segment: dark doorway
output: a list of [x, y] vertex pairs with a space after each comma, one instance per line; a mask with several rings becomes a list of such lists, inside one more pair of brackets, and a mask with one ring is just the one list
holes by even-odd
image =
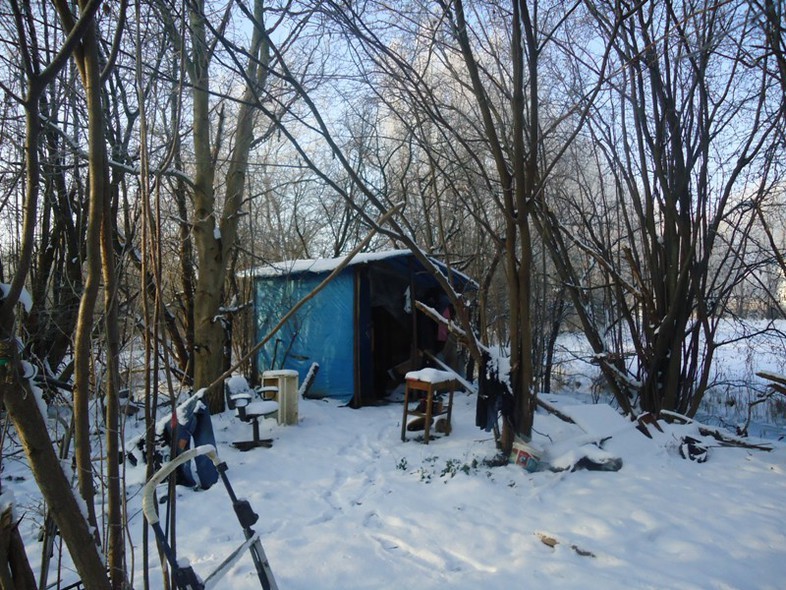
[[394, 368], [404, 363], [410, 358], [412, 343], [412, 331], [407, 322], [402, 322], [404, 318], [398, 318], [393, 315], [383, 306], [372, 307], [372, 324], [373, 336], [372, 340], [373, 384], [373, 394], [376, 400], [383, 399], [400, 380], [400, 376], [395, 373]]

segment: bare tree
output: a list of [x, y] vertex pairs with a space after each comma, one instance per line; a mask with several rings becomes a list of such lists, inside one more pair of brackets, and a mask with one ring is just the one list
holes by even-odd
[[[83, 580], [93, 588], [109, 588], [102, 561], [90, 530], [52, 446], [44, 420], [33, 393], [24, 379], [15, 341], [15, 319], [14, 308], [19, 299], [30, 268], [39, 192], [40, 174], [38, 155], [38, 144], [41, 133], [39, 102], [46, 87], [74, 52], [81, 52], [95, 44], [94, 18], [100, 2], [84, 2], [79, 20], [70, 22], [69, 36], [58, 53], [46, 68], [42, 68], [33, 26], [33, 16], [28, 9], [23, 10], [16, 2], [12, 2], [12, 10], [20, 43], [20, 55], [27, 84], [26, 95], [18, 100], [25, 108], [26, 121], [25, 152], [27, 183], [23, 237], [21, 255], [12, 284], [0, 307], [0, 328], [2, 336], [5, 373], [2, 384], [4, 401], [22, 441], [38, 484], [55, 518]], [[28, 579], [18, 581], [25, 587], [34, 587], [36, 583]]]
[[[124, 543], [121, 515], [121, 497], [119, 471], [119, 409], [118, 405], [119, 377], [118, 361], [120, 338], [118, 326], [117, 286], [114, 255], [115, 222], [111, 193], [102, 87], [113, 61], [101, 63], [97, 23], [88, 27], [81, 46], [76, 47], [73, 54], [84, 86], [88, 119], [89, 209], [87, 221], [86, 248], [87, 277], [81, 300], [75, 335], [74, 424], [77, 474], [81, 493], [87, 505], [88, 518], [98, 532], [94, 503], [93, 472], [90, 438], [90, 418], [92, 342], [93, 314], [101, 280], [104, 288], [104, 327], [107, 349], [107, 375], [104, 394], [107, 432], [108, 522], [107, 553], [112, 588], [121, 589], [125, 580]], [[77, 24], [69, 6], [58, 0], [55, 4], [65, 31], [70, 33]], [[80, 3], [80, 11], [85, 12], [89, 4], [86, 0]]]
[[[220, 23], [212, 23], [205, 12], [205, 1], [188, 3], [187, 48], [186, 39], [176, 26], [176, 18], [163, 3], [158, 3], [170, 36], [176, 40], [178, 49], [183, 55], [190, 50], [185, 64], [191, 87], [193, 154], [193, 176], [191, 185], [193, 208], [191, 227], [199, 271], [194, 286], [194, 300], [193, 304], [194, 330], [193, 366], [195, 387], [208, 387], [221, 375], [225, 366], [224, 352], [226, 335], [220, 319], [224, 300], [224, 283], [236, 241], [241, 208], [244, 198], [248, 157], [254, 138], [257, 113], [251, 103], [265, 85], [268, 70], [269, 54], [264, 35], [255, 26], [248, 51], [244, 53], [224, 36], [231, 5], [226, 10]], [[220, 110], [218, 128], [211, 126], [212, 113], [211, 66], [218, 43], [228, 48], [236, 64], [243, 58], [247, 64], [240, 68], [244, 86], [243, 95], [239, 97], [223, 192], [220, 196], [215, 172], [218, 153], [224, 140], [223, 133], [224, 111]], [[224, 408], [223, 391], [219, 388], [207, 394], [212, 413]], [[256, 1], [252, 18], [264, 28], [265, 7], [261, 1]]]
[[[746, 67], [742, 47], [755, 45], [754, 14], [747, 3], [668, 3], [635, 6], [624, 20], [617, 3], [594, 4], [595, 18], [608, 46], [613, 47], [618, 68], [591, 122], [593, 138], [603, 153], [598, 175], [612, 179], [610, 186], [595, 189], [612, 201], [619, 214], [618, 238], [612, 243], [592, 230], [593, 219], [583, 213], [582, 234], [575, 235], [576, 227], [566, 227], [551, 210], [542, 215], [546, 231], [588, 338], [621, 406], [629, 410], [635, 406], [656, 413], [663, 409], [694, 415], [708, 386], [718, 323], [734, 286], [744, 279], [749, 270], [735, 263], [751, 228], [752, 208], [746, 205], [752, 179], [767, 169], [779, 120], [771, 114], [772, 84], [758, 70]], [[571, 248], [578, 248], [602, 268], [610, 297], [633, 343], [633, 366], [610, 354], [602, 320], [591, 313], [588, 285], [571, 259]], [[767, 182], [765, 173], [756, 182]]]
[[[577, 88], [576, 97], [557, 93], [564, 102], [552, 105], [545, 116], [541, 110], [544, 92], [542, 87], [543, 67], [564, 53], [562, 32], [579, 19], [581, 2], [493, 3], [489, 6], [453, 1], [434, 4], [418, 3], [404, 17], [400, 12], [389, 16], [394, 35], [387, 35], [366, 25], [387, 10], [369, 2], [361, 9], [334, 6], [331, 13], [364, 49], [395, 94], [389, 100], [393, 111], [406, 104], [409, 120], [402, 121], [419, 139], [429, 167], [429, 190], [449, 187], [456, 194], [478, 194], [478, 200], [458, 200], [499, 248], [491, 248], [487, 260], [496, 260], [498, 251], [505, 283], [507, 321], [505, 327], [510, 349], [510, 381], [513, 403], [506, 415], [507, 447], [514, 433], [529, 438], [536, 404], [534, 357], [538, 352], [533, 339], [533, 305], [546, 302], [542, 295], [536, 300], [533, 293], [534, 259], [538, 237], [534, 225], [535, 206], [546, 194], [547, 181], [583, 122], [597, 83]], [[468, 155], [468, 163], [460, 168], [454, 158], [450, 164], [434, 145], [457, 146]], [[600, 54], [595, 65], [597, 79], [602, 78], [605, 61]], [[439, 221], [441, 208], [436, 207], [431, 217], [443, 233], [447, 227]], [[458, 100], [449, 103], [440, 98], [446, 94], [446, 82]], [[437, 141], [423, 133], [424, 124], [436, 133]], [[467, 182], [471, 177], [466, 170], [475, 168], [476, 179]], [[448, 75], [433, 77], [434, 70]], [[418, 186], [417, 193], [429, 193]]]

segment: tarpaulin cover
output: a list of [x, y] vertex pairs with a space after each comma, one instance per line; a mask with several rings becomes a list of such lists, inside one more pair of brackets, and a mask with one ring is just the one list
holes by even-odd
[[[315, 361], [320, 367], [308, 396], [335, 398], [348, 403], [354, 395], [354, 272], [346, 268], [291, 318], [258, 353], [258, 370], [287, 369], [298, 371], [300, 384]], [[256, 281], [255, 290], [257, 317], [257, 341], [261, 340], [297, 302], [309, 293], [327, 276], [326, 272], [274, 277]]]

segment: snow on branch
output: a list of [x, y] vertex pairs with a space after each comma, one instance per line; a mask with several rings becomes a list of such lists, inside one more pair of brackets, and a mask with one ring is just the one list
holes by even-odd
[[659, 415], [678, 420], [684, 423], [696, 425], [703, 436], [710, 436], [717, 440], [724, 446], [732, 446], [765, 451], [773, 451], [773, 446], [768, 443], [753, 443], [741, 437], [732, 434], [726, 431], [703, 424], [695, 420], [681, 414], [667, 410], [661, 410]]

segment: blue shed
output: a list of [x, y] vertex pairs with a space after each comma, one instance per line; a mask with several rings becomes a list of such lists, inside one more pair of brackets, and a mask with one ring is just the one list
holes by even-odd
[[[278, 330], [256, 356], [256, 370], [283, 369], [297, 370], [301, 384], [314, 363], [320, 367], [309, 391], [309, 396], [334, 398], [357, 407], [375, 403], [385, 396], [390, 381], [390, 369], [408, 361], [417, 362], [419, 348], [425, 348], [437, 325], [419, 312], [413, 313], [412, 294], [420, 301], [435, 303], [442, 292], [437, 281], [408, 249], [356, 255], [345, 268]], [[255, 333], [257, 342], [264, 338], [288, 311], [338, 267], [344, 258], [281, 262], [255, 268], [249, 273], [254, 279]], [[465, 275], [452, 269], [450, 273], [455, 289], [461, 293], [474, 292], [477, 286]], [[448, 277], [447, 266], [432, 258], [436, 266]]]

